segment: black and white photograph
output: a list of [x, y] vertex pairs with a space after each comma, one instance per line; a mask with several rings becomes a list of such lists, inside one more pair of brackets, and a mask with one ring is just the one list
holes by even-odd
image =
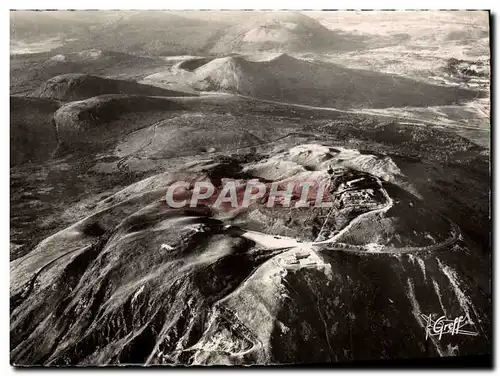
[[356, 366], [373, 362], [384, 365], [470, 359], [469, 363], [491, 365], [493, 339], [490, 61], [492, 48], [490, 11], [486, 10], [18, 10], [9, 10], [10, 32], [10, 191], [9, 356], [12, 367], [211, 367]]

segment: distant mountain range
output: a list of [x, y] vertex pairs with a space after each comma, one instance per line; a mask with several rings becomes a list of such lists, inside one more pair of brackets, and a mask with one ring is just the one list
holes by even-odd
[[232, 52], [265, 51], [317, 52], [358, 49], [368, 44], [358, 35], [347, 35], [327, 29], [319, 22], [301, 13], [295, 12], [267, 12], [249, 13], [244, 23], [225, 18], [221, 20], [201, 19], [180, 16], [171, 12], [133, 12], [129, 11], [117, 12], [93, 12], [78, 12], [84, 17], [76, 17], [76, 13], [68, 12], [11, 12], [11, 45], [58, 41], [57, 50], [67, 53], [89, 49], [101, 49], [145, 55], [168, 55], [197, 53], [224, 54]]

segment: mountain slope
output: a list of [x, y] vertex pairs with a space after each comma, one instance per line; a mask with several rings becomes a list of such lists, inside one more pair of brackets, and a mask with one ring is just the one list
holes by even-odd
[[53, 38], [59, 38], [63, 39], [74, 37], [89, 32], [93, 25], [99, 22], [99, 16], [98, 12], [91, 12], [93, 17], [86, 17], [84, 12], [48, 11], [10, 11], [10, 32], [11, 42], [26, 42], [41, 41]]
[[71, 101], [80, 100], [100, 95], [109, 94], [127, 94], [151, 96], [185, 96], [186, 94], [156, 87], [137, 83], [133, 81], [119, 80], [81, 74], [76, 73], [57, 76], [52, 78], [46, 82], [38, 89], [33, 92], [32, 96], [43, 98], [49, 98], [64, 101]]
[[451, 104], [476, 97], [478, 92], [456, 88], [450, 88], [427, 84], [398, 76], [362, 70], [348, 69], [335, 64], [320, 62], [314, 62], [297, 59], [285, 54], [282, 54], [272, 60], [255, 62], [248, 61], [241, 57], [232, 57], [216, 59], [196, 69], [188, 81], [194, 88], [201, 90], [224, 91], [254, 96], [258, 98], [292, 103], [343, 109], [348, 108], [379, 108], [413, 106], [423, 106]]
[[243, 52], [270, 51], [305, 52], [320, 52], [340, 50], [351, 50], [364, 47], [364, 42], [354, 35], [345, 36], [329, 30], [315, 20], [301, 13], [295, 12], [257, 12], [249, 15], [250, 21], [245, 23], [232, 26], [225, 30], [224, 34], [212, 47], [211, 52], [218, 53]]
[[93, 75], [124, 79], [140, 79], [150, 74], [163, 70], [167, 65], [165, 61], [158, 58], [140, 57], [129, 54], [95, 49], [82, 49], [78, 52], [57, 54], [56, 52], [19, 55], [10, 55], [10, 75], [11, 85], [10, 89], [12, 94], [25, 93], [33, 90], [51, 78], [60, 75], [78, 72]]
[[81, 148], [83, 150], [94, 147], [103, 147], [106, 141], [112, 142], [119, 135], [125, 135], [143, 127], [150, 126], [160, 119], [167, 117], [170, 111], [182, 108], [182, 105], [166, 98], [111, 94], [98, 96], [79, 101], [70, 102], [58, 109], [54, 115], [54, 119], [57, 130], [61, 152], [68, 148], [70, 150]]
[[105, 24], [97, 31], [90, 35], [65, 45], [61, 50], [73, 52], [84, 49], [96, 48], [142, 55], [156, 56], [161, 55], [177, 55], [188, 54], [205, 51], [214, 38], [218, 38], [220, 30], [227, 25], [212, 21], [203, 21], [180, 16], [168, 11], [123, 11], [118, 13], [121, 17]]
[[174, 55], [198, 53], [208, 53], [223, 54], [234, 52], [270, 51], [313, 52], [352, 50], [368, 46], [368, 41], [358, 35], [329, 30], [315, 20], [299, 12], [234, 12], [234, 16], [205, 16], [195, 12], [146, 11], [103, 11], [99, 12], [84, 12], [91, 14], [77, 18], [77, 12], [11, 12], [11, 32], [13, 49], [19, 51], [39, 48], [44, 46], [29, 46], [34, 41], [46, 42], [46, 50], [54, 49], [62, 53], [67, 53], [96, 48], [142, 55]]
[[16, 97], [12, 96], [10, 99], [10, 165], [13, 166], [28, 162], [40, 162], [50, 158], [51, 154], [56, 147], [58, 142], [53, 115], [60, 106], [58, 102], [48, 99]]
[[[420, 243], [408, 253], [408, 229], [392, 228], [403, 244], [392, 244], [389, 253], [357, 249], [335, 242], [320, 244], [279, 236], [280, 226], [295, 230], [308, 227], [308, 221], [323, 223], [332, 230], [338, 225], [345, 234], [351, 232], [347, 223], [329, 223], [322, 208], [297, 209], [275, 208], [273, 212], [266, 211], [266, 200], [254, 202], [243, 212], [249, 216], [242, 219], [237, 210], [223, 210], [207, 202], [194, 208], [172, 209], [163, 200], [167, 187], [176, 181], [210, 181], [219, 187], [222, 172], [225, 179], [238, 181], [242, 173], [238, 159], [204, 160], [202, 171], [187, 166], [175, 172], [157, 174], [136, 183], [97, 203], [90, 215], [44, 240], [33, 251], [11, 263], [11, 359], [15, 364], [66, 365], [136, 364], [147, 365], [224, 365], [325, 362], [388, 358], [455, 355], [457, 345], [461, 355], [488, 349], [488, 303], [474, 279], [464, 278], [475, 259], [466, 242], [454, 237], [452, 242], [440, 242], [448, 237], [449, 224], [416, 197], [402, 192], [389, 183], [370, 187], [379, 190], [387, 188], [391, 199], [379, 196], [381, 206], [353, 211], [349, 218], [352, 223], [371, 218], [364, 214], [376, 211], [380, 217], [397, 220], [402, 214], [412, 223], [423, 223], [430, 217], [445, 228], [429, 224], [426, 231], [436, 240], [412, 239]], [[420, 314], [442, 313], [451, 317], [464, 315], [474, 323], [469, 325], [479, 336], [444, 336], [440, 342], [426, 339], [425, 323]], [[298, 165], [318, 168], [309, 175], [319, 180], [330, 178], [328, 166], [340, 167], [334, 151], [314, 145], [298, 145], [288, 151]], [[369, 174], [349, 169], [338, 170], [340, 182], [332, 178], [329, 188], [342, 190], [342, 183], [359, 181], [359, 175], [373, 183], [378, 180]], [[253, 211], [260, 211], [268, 232], [247, 231]], [[409, 198], [427, 211], [408, 209], [409, 214], [391, 209], [392, 204]], [[365, 227], [370, 228], [378, 219], [373, 218]], [[190, 188], [183, 196], [188, 199], [193, 192]], [[353, 186], [358, 191], [369, 187]]]

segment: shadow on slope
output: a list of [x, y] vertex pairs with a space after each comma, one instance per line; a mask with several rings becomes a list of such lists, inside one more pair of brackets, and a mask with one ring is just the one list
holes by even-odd
[[55, 76], [43, 84], [39, 89], [34, 91], [31, 95], [42, 98], [48, 98], [66, 101], [75, 101], [106, 94], [127, 94], [151, 96], [186, 96], [187, 94], [174, 91], [137, 83], [133, 81], [120, 80], [105, 78], [78, 73]]
[[83, 49], [79, 52], [59, 54], [55, 52], [17, 55], [10, 55], [10, 77], [11, 93], [24, 93], [35, 89], [43, 83], [55, 76], [77, 72], [88, 74], [118, 78], [135, 79], [141, 79], [146, 76], [165, 69], [166, 63], [163, 59], [155, 58], [134, 56], [130, 54], [92, 49], [88, 50]]
[[66, 148], [72, 149], [89, 146], [100, 147], [103, 142], [112, 141], [120, 135], [124, 135], [141, 128], [152, 125], [168, 116], [171, 111], [183, 108], [181, 104], [165, 98], [128, 95], [119, 95], [112, 94], [93, 97], [82, 101], [71, 102], [63, 106], [54, 114], [54, 118], [62, 151]]
[[469, 90], [432, 85], [393, 75], [363, 70], [345, 68], [332, 63], [305, 61], [283, 54], [269, 61], [252, 62], [240, 57], [228, 57], [216, 59], [196, 69], [189, 81], [190, 85], [199, 90], [232, 92], [268, 100], [298, 104], [346, 109], [351, 108], [380, 108], [414, 106], [431, 106], [453, 104], [472, 99], [483, 93]]
[[50, 158], [52, 152], [56, 147], [58, 142], [53, 115], [60, 105], [58, 102], [48, 99], [28, 98], [11, 96], [10, 101], [10, 165], [13, 166], [28, 162], [40, 162]]
[[[237, 171], [209, 165], [203, 172], [184, 171], [156, 175], [134, 184], [98, 203], [93, 214], [44, 240], [31, 252], [11, 263], [11, 361], [17, 364], [90, 365], [119, 364], [266, 364], [294, 362], [334, 361], [355, 359], [455, 355], [458, 342], [460, 354], [488, 351], [490, 344], [487, 329], [487, 299], [477, 288], [477, 282], [462, 277], [475, 257], [462, 248], [412, 255], [370, 255], [348, 254], [330, 249], [316, 250], [307, 247], [271, 250], [227, 229], [223, 218], [214, 219], [214, 208], [203, 206], [195, 208], [170, 209], [163, 200], [167, 187], [177, 181], [205, 181], [209, 179], [234, 178]], [[474, 322], [472, 329], [479, 333], [478, 337], [448, 336], [438, 343], [427, 340], [420, 314], [442, 314], [452, 317], [464, 314]], [[307, 252], [308, 264], [288, 262], [289, 256], [302, 257]]]

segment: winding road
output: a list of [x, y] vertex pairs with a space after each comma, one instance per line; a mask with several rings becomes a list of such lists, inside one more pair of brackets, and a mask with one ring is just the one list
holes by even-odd
[[[460, 232], [457, 226], [448, 218], [444, 217], [450, 224], [452, 236], [442, 242], [434, 244], [430, 246], [414, 247], [389, 247], [381, 246], [377, 249], [371, 248], [364, 246], [357, 246], [344, 243], [339, 243], [338, 239], [352, 229], [353, 226], [363, 219], [378, 213], [385, 213], [394, 206], [394, 202], [385, 189], [380, 179], [376, 178], [379, 187], [386, 200], [386, 204], [381, 208], [377, 208], [363, 213], [351, 220], [349, 224], [331, 238], [322, 241], [302, 242], [294, 238], [272, 235], [250, 230], [240, 229], [245, 232], [240, 236], [253, 241], [261, 247], [271, 250], [297, 248], [312, 248], [313, 250], [334, 251], [340, 251], [352, 253], [369, 254], [411, 253], [425, 251], [436, 251], [454, 244], [459, 238]], [[323, 228], [330, 215], [331, 210], [325, 220], [322, 227]]]

